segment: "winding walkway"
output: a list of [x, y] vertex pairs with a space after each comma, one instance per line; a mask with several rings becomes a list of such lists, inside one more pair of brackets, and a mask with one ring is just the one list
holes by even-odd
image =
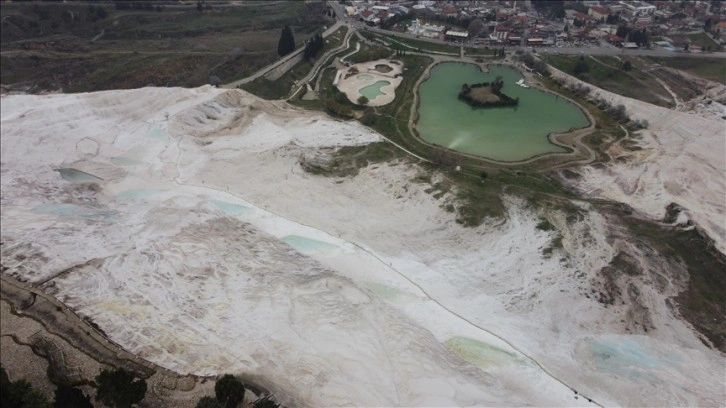
[[[296, 57], [303, 52], [305, 47], [303, 46], [267, 66], [262, 68], [255, 73], [245, 78], [222, 85], [221, 88], [237, 88], [241, 85], [255, 80], [264, 75], [283, 64]], [[337, 21], [335, 24], [323, 32], [323, 38], [327, 37], [343, 26], [348, 26], [340, 21]], [[348, 27], [348, 32], [350, 32], [352, 28]]]
[[354, 30], [348, 29], [343, 40], [341, 45], [333, 49], [326, 51], [324, 55], [315, 62], [315, 64], [305, 77], [297, 82], [297, 88], [287, 99], [293, 98], [296, 94], [308, 84], [311, 79], [315, 77], [322, 67], [325, 66], [330, 58], [339, 52], [349, 48], [350, 38], [354, 34]]

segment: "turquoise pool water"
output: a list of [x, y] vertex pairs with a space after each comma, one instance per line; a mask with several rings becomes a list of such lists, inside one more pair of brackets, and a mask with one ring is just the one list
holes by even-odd
[[306, 254], [321, 251], [329, 250], [333, 249], [338, 248], [336, 245], [321, 241], [301, 236], [295, 235], [289, 235], [282, 238], [283, 241], [298, 251]]
[[165, 131], [163, 130], [161, 126], [157, 124], [152, 124], [147, 131], [146, 136], [155, 140], [162, 142], [168, 142], [169, 138]]
[[461, 336], [456, 336], [449, 339], [444, 342], [445, 346], [456, 353], [465, 360], [470, 362], [480, 367], [497, 366], [512, 364], [528, 364], [528, 362], [515, 354], [501, 349], [493, 345], [470, 338]]
[[115, 216], [115, 211], [79, 206], [74, 204], [62, 203], [46, 203], [33, 208], [34, 213], [55, 215], [63, 217], [75, 217], [87, 219], [96, 219], [105, 220]]
[[212, 203], [217, 207], [224, 211], [226, 213], [232, 215], [236, 215], [244, 212], [249, 210], [249, 208], [244, 206], [231, 203], [223, 201], [216, 200], [212, 200]]
[[359, 91], [359, 93], [367, 98], [372, 101], [379, 96], [385, 94], [381, 91], [381, 87], [392, 84], [388, 81], [384, 81], [382, 80], [375, 83], [362, 88]]
[[372, 75], [366, 74], [359, 74], [355, 77], [358, 79], [363, 80], [372, 80], [374, 77]]
[[165, 191], [167, 190], [149, 189], [132, 189], [130, 190], [126, 190], [119, 193], [117, 195], [118, 198], [127, 199], [134, 199], [145, 200]]
[[143, 164], [143, 162], [138, 160], [128, 158], [120, 157], [113, 157], [109, 160], [114, 164], [122, 166], [133, 166]]
[[99, 182], [104, 180], [100, 178], [88, 173], [71, 168], [62, 168], [57, 170], [62, 178], [67, 181], [75, 183], [94, 182]]

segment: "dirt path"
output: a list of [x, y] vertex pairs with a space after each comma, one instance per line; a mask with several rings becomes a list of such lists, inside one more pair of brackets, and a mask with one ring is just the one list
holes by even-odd
[[[641, 71], [652, 78], [662, 86], [671, 96], [675, 105], [674, 110], [684, 110], [684, 105], [683, 101], [679, 99], [675, 92], [668, 86], [666, 82], [659, 78], [653, 75], [651, 72], [655, 67], [652, 67]], [[590, 55], [589, 58], [598, 63], [611, 69], [620, 70], [620, 68], [606, 63]]]

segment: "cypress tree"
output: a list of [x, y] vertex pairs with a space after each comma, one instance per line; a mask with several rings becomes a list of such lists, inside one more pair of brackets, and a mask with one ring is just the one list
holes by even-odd
[[292, 31], [287, 24], [282, 30], [280, 39], [278, 43], [278, 55], [281, 56], [287, 55], [295, 49], [295, 43]]
[[318, 51], [322, 51], [323, 50], [325, 46], [325, 42], [323, 37], [322, 34], [318, 34]]
[[313, 44], [312, 40], [308, 40], [307, 42], [306, 40], [305, 47], [303, 53], [303, 58], [307, 59], [311, 57], [312, 56], [312, 52]]

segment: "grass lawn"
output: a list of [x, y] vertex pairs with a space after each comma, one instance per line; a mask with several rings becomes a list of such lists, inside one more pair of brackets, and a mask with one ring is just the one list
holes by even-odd
[[487, 48], [479, 48], [465, 47], [464, 51], [464, 55], [470, 57], [485, 57], [498, 58], [496, 54], [498, 50], [496, 47], [491, 49]]
[[285, 99], [290, 93], [295, 81], [304, 78], [310, 71], [313, 66], [308, 60], [302, 60], [295, 65], [277, 80], [272, 81], [262, 76], [251, 82], [241, 85], [241, 88], [262, 98], [271, 100], [278, 99]]
[[677, 58], [661, 57], [646, 57], [652, 61], [671, 68], [682, 70], [689, 73], [724, 84], [726, 84], [726, 60], [717, 58], [705, 58], [678, 56]]
[[459, 55], [459, 47], [455, 46], [435, 43], [394, 36], [388, 36], [382, 35], [368, 31], [361, 31], [361, 34], [366, 38], [370, 40], [380, 39], [390, 44], [391, 48], [398, 48], [413, 51], [419, 51], [423, 52], [430, 51]]
[[343, 44], [343, 41], [348, 30], [348, 27], [343, 26], [337, 30], [329, 36], [325, 38], [326, 41], [325, 50], [328, 50], [336, 48]]
[[700, 33], [696, 34], [689, 34], [688, 37], [692, 42], [702, 47], [706, 47], [710, 50], [715, 51], [723, 51], [723, 47], [715, 41], [705, 33]]
[[700, 32], [702, 33], [691, 34], [671, 35], [667, 36], [677, 43], [683, 43], [690, 42], [703, 48], [707, 48], [711, 51], [723, 51], [723, 47], [715, 41], [709, 37], [706, 33]]
[[[611, 92], [661, 106], [670, 107], [674, 105], [671, 95], [653, 78], [633, 65], [630, 71], [626, 71], [620, 68], [624, 62], [615, 57], [569, 56], [548, 54], [543, 57], [548, 64], [595, 86]], [[588, 71], [575, 76], [575, 66], [582, 57], [588, 67]]]

